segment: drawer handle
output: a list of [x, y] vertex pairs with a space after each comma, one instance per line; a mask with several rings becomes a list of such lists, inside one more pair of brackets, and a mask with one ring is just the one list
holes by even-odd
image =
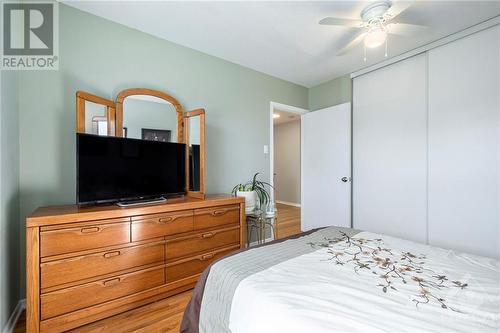
[[107, 280], [103, 282], [104, 287], [105, 286], [109, 286], [114, 285], [120, 282], [121, 280], [121, 278], [116, 278], [108, 280]]
[[112, 252], [108, 252], [103, 255], [104, 258], [109, 258], [113, 257], [118, 256], [121, 254], [120, 251], [114, 251]]
[[98, 227], [89, 227], [85, 228], [82, 228], [81, 231], [82, 234], [95, 233], [100, 231], [100, 228]]
[[214, 254], [212, 253], [208, 254], [206, 254], [201, 257], [201, 260], [204, 260], [202, 261], [210, 259], [214, 257]]
[[205, 239], [207, 238], [210, 238], [214, 236], [214, 234], [210, 232], [206, 233], [205, 233], [200, 236]]
[[226, 210], [219, 210], [217, 211], [218, 210], [212, 212], [213, 217], [214, 216], [219, 216], [223, 215], [228, 211]]
[[159, 219], [159, 223], [165, 223], [172, 222], [175, 218], [170, 216], [170, 217], [161, 218]]

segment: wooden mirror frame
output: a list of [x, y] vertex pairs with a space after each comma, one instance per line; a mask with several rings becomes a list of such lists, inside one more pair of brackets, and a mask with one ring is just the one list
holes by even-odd
[[[205, 110], [202, 108], [200, 108], [184, 113], [184, 142], [186, 145], [186, 191], [187, 195], [193, 197], [203, 199], [205, 198]], [[200, 191], [190, 191], [189, 186], [190, 179], [189, 178], [190, 174], [189, 165], [189, 124], [188, 122], [190, 117], [200, 116]]]
[[115, 103], [111, 100], [109, 100], [96, 95], [91, 94], [83, 91], [76, 91], [76, 133], [85, 133], [85, 102], [88, 101], [97, 104], [104, 105], [106, 109], [107, 128], [108, 136], [115, 136], [115, 110], [116, 112]]
[[144, 88], [129, 88], [121, 91], [118, 95], [116, 99], [116, 126], [115, 135], [118, 137], [123, 137], [123, 102], [125, 98], [130, 96], [137, 95], [147, 95], [156, 97], [165, 100], [171, 104], [176, 108], [177, 118], [177, 143], [184, 143], [183, 126], [183, 111], [182, 107], [178, 101], [173, 97], [163, 92], [156, 90]]
[[[205, 110], [201, 108], [184, 113], [181, 104], [173, 97], [163, 92], [156, 90], [144, 88], [131, 88], [123, 90], [117, 95], [116, 102], [82, 91], [77, 91], [76, 96], [76, 129], [77, 133], [85, 133], [85, 101], [87, 101], [106, 106], [106, 114], [108, 135], [111, 136], [123, 137], [123, 102], [125, 98], [134, 95], [148, 95], [164, 99], [175, 107], [177, 120], [177, 143], [186, 143], [186, 164], [185, 168], [186, 178], [186, 195], [191, 197], [205, 199]], [[188, 122], [190, 117], [200, 116], [200, 191], [189, 191], [189, 126]]]

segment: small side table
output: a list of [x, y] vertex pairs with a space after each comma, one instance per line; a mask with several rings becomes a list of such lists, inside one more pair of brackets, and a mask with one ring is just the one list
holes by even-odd
[[268, 226], [273, 235], [273, 239], [277, 239], [277, 212], [274, 212], [274, 215], [269, 215], [265, 212], [261, 211], [256, 211], [246, 215], [247, 231], [247, 246], [249, 247], [251, 242], [253, 233], [255, 232], [257, 237], [257, 242], [259, 245], [266, 243], [266, 230]]

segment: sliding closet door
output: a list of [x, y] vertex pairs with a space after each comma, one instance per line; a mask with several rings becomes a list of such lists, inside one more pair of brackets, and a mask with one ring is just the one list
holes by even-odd
[[429, 194], [429, 244], [456, 249], [477, 254], [500, 258], [500, 241], [499, 237], [500, 213], [500, 173], [500, 84], [500, 27], [497, 26], [430, 51], [429, 56]]
[[355, 78], [353, 82], [353, 224], [355, 228], [423, 242], [426, 242], [427, 182], [427, 111], [426, 80], [426, 55], [418, 55], [408, 59]]

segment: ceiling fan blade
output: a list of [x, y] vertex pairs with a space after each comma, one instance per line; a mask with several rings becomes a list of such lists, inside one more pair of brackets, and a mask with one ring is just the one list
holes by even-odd
[[329, 25], [342, 26], [356, 28], [362, 28], [364, 23], [360, 20], [348, 19], [329, 17], [327, 17], [319, 21], [320, 26], [321, 25]]
[[428, 29], [428, 27], [419, 25], [408, 24], [404, 23], [391, 23], [385, 26], [386, 30], [389, 34], [399, 35], [402, 36], [409, 37], [425, 33]]
[[393, 2], [392, 5], [387, 11], [384, 15], [384, 16], [388, 21], [394, 19], [404, 11], [415, 3], [415, 1], [408, 1], [400, 0], [402, 1]]
[[347, 53], [353, 49], [355, 47], [362, 42], [367, 33], [366, 31], [361, 31], [346, 45], [339, 50], [336, 55], [339, 56], [343, 55]]

